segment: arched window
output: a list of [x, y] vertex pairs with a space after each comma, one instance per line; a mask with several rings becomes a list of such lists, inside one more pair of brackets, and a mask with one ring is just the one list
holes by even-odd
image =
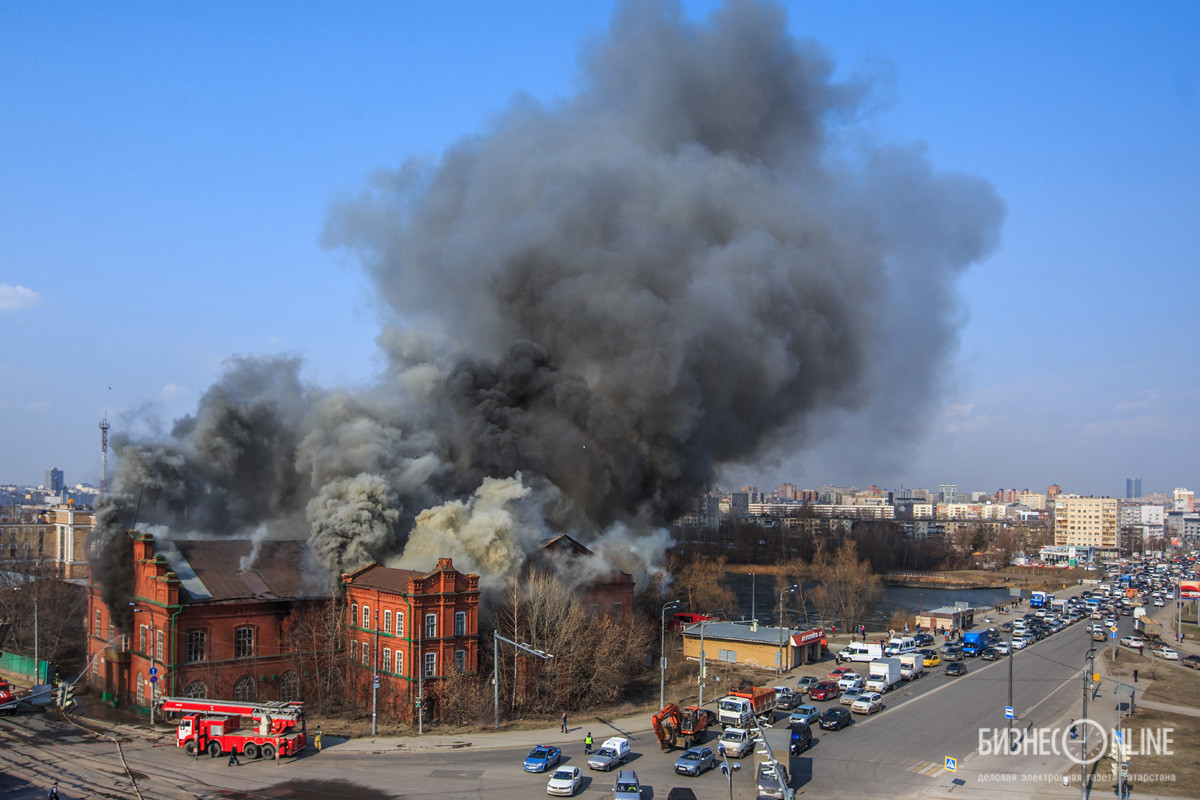
[[294, 701], [300, 699], [300, 684], [298, 674], [294, 671], [287, 671], [282, 674], [280, 678], [280, 700], [285, 701]]
[[207, 685], [200, 681], [194, 681], [187, 686], [184, 692], [184, 696], [190, 698], [207, 698], [209, 695]]
[[254, 701], [255, 697], [255, 681], [250, 675], [243, 675], [237, 679], [234, 685], [234, 700], [242, 702]]
[[383, 633], [390, 633], [391, 629], [391, 618], [392, 614], [391, 610], [385, 610], [383, 618]]
[[365, 630], [369, 630], [371, 626], [370, 623], [370, 607], [365, 605], [362, 608], [362, 623], [361, 627]]

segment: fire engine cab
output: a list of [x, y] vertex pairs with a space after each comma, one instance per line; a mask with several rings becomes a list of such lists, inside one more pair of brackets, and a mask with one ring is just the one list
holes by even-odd
[[177, 745], [192, 757], [206, 751], [213, 758], [232, 751], [253, 758], [274, 758], [294, 755], [304, 748], [307, 740], [302, 702], [281, 701], [257, 703], [214, 700], [203, 698], [167, 698], [160, 700], [159, 708], [163, 713], [182, 713], [177, 730]]

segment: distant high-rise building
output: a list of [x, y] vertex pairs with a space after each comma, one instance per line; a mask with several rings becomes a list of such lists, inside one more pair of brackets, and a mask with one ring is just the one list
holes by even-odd
[[1047, 491], [1047, 498], [1052, 500], [1062, 493], [1061, 486], [1053, 484], [1048, 486]]
[[1084, 497], [1060, 494], [1055, 498], [1054, 519], [1055, 546], [1091, 547], [1100, 550], [1113, 551], [1117, 550], [1119, 530], [1119, 507], [1117, 498], [1097, 497]]
[[52, 468], [45, 471], [45, 478], [44, 487], [47, 492], [56, 493], [61, 492], [64, 487], [64, 475], [62, 471], [56, 468]]
[[795, 500], [797, 489], [796, 485], [789, 483], [784, 483], [776, 487], [776, 497], [783, 500]]
[[1142, 478], [1126, 478], [1126, 499], [1133, 499], [1142, 497]]
[[1183, 488], [1176, 488], [1174, 491], [1174, 511], [1191, 512], [1194, 506], [1194, 495], [1193, 491]]
[[956, 502], [957, 489], [957, 485], [939, 485], [939, 503], [951, 504]]

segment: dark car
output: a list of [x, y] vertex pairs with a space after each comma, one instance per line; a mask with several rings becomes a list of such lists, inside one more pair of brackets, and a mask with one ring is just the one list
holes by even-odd
[[934, 638], [931, 634], [925, 633], [918, 633], [913, 636], [915, 643], [918, 648], [928, 647], [934, 645]]
[[979, 655], [982, 660], [989, 661], [995, 661], [999, 656], [998, 651], [993, 647], [987, 647], [981, 651]]
[[781, 711], [791, 711], [803, 701], [803, 695], [797, 692], [784, 695], [778, 698], [776, 708]]
[[803, 726], [796, 727], [791, 730], [789, 749], [789, 754], [794, 757], [799, 755], [811, 746], [813, 740], [811, 727], [805, 723]]
[[839, 730], [851, 724], [853, 720], [849, 710], [840, 706], [828, 709], [819, 717], [819, 724], [822, 729], [829, 730]]
[[667, 800], [697, 800], [695, 793], [692, 789], [684, 787], [672, 787], [667, 794]]
[[1180, 661], [1181, 665], [1189, 667], [1193, 669], [1200, 670], [1200, 656], [1194, 655], [1184, 656]]
[[964, 657], [962, 649], [960, 647], [950, 646], [948, 647], [943, 647], [941, 657], [943, 661], [952, 662], [962, 661]]
[[817, 676], [807, 675], [800, 678], [797, 683], [797, 687], [795, 691], [798, 693], [808, 693], [813, 686], [814, 686], [821, 681]]
[[965, 664], [961, 662], [955, 662], [948, 664], [945, 670], [945, 674], [949, 676], [959, 676], [967, 673], [967, 668]]
[[1000, 625], [1000, 630], [1004, 632], [1010, 632], [1013, 630], [1013, 626], [1011, 622], [1005, 622]]
[[812, 700], [819, 701], [834, 699], [839, 695], [840, 690], [836, 682], [830, 681], [821, 681], [809, 691], [809, 695]]

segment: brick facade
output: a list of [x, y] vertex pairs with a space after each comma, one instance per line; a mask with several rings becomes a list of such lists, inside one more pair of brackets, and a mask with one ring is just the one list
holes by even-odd
[[380, 678], [375, 703], [380, 714], [410, 722], [415, 716], [417, 698], [424, 695], [427, 714], [437, 712], [429, 706], [429, 685], [454, 670], [473, 675], [479, 669], [479, 636], [478, 627], [479, 575], [458, 573], [449, 558], [441, 558], [435, 570], [429, 573], [391, 568], [373, 564], [341, 577], [347, 609], [348, 690], [353, 702], [362, 707], [371, 707], [374, 677]]

